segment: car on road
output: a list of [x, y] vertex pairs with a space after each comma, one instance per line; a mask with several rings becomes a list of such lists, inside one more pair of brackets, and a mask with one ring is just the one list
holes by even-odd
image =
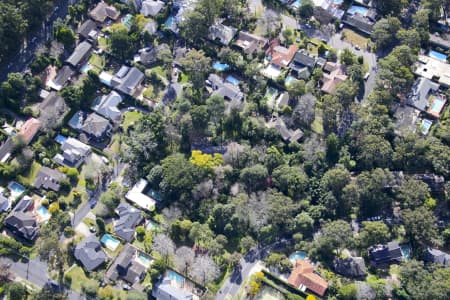
[[364, 80], [367, 81], [370, 76], [370, 72], [367, 72], [364, 76]]
[[357, 44], [355, 47], [356, 50], [361, 50], [359, 46]]

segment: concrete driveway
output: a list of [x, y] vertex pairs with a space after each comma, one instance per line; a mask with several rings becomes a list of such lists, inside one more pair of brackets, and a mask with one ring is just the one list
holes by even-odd
[[355, 55], [359, 56], [363, 56], [364, 60], [368, 66], [370, 75], [369, 76], [365, 83], [364, 94], [363, 99], [359, 99], [362, 100], [366, 99], [375, 86], [376, 81], [377, 63], [377, 58], [375, 54], [364, 49], [357, 50], [353, 45], [345, 41], [341, 40], [341, 33], [337, 33], [332, 36], [328, 43], [332, 48], [338, 49], [339, 52], [346, 48], [350, 49]]

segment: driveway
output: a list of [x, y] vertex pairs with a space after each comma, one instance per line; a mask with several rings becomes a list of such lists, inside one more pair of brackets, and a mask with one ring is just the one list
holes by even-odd
[[16, 276], [21, 278], [35, 285], [41, 289], [49, 279], [47, 263], [43, 262], [38, 259], [34, 259], [27, 262], [18, 261], [16, 262], [11, 259], [7, 257], [0, 257], [0, 264], [10, 264], [10, 272]]
[[377, 58], [375, 54], [364, 49], [357, 50], [353, 45], [345, 41], [341, 40], [341, 33], [336, 33], [338, 34], [333, 35], [329, 41], [328, 44], [332, 47], [340, 51], [346, 48], [350, 49], [355, 55], [359, 56], [363, 56], [364, 60], [367, 64], [369, 69], [370, 74], [368, 79], [366, 80], [364, 88], [364, 95], [359, 96], [364, 98], [359, 100], [367, 99], [368, 96], [375, 86], [376, 81], [377, 63]]

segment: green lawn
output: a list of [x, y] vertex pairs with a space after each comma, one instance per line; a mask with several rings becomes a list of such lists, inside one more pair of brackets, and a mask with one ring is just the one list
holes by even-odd
[[66, 276], [70, 276], [71, 278], [70, 289], [78, 293], [81, 293], [83, 285], [88, 284], [93, 284], [98, 285], [97, 281], [92, 279], [89, 279], [86, 275], [84, 271], [81, 267], [77, 265], [73, 265], [66, 273]]
[[323, 134], [324, 129], [323, 128], [323, 123], [322, 112], [318, 109], [316, 109], [315, 119], [313, 123], [311, 124], [311, 128], [315, 133], [319, 134]]
[[186, 83], [190, 80], [189, 79], [188, 75], [182, 72], [180, 75], [180, 83]]
[[110, 151], [117, 155], [120, 153], [121, 142], [121, 138], [119, 134], [114, 134], [112, 138], [112, 142], [109, 147]]
[[28, 173], [25, 174], [25, 176], [18, 176], [18, 181], [23, 184], [28, 185], [32, 185], [39, 170], [42, 166], [38, 163], [35, 161], [33, 161], [33, 162], [28, 172]]
[[343, 36], [345, 36], [344, 39], [345, 40], [350, 43], [354, 45], [358, 45], [360, 48], [365, 49], [367, 48], [369, 39], [349, 29], [344, 29], [342, 33]]
[[122, 125], [125, 132], [127, 131], [128, 127], [136, 122], [143, 117], [143, 114], [141, 112], [137, 111], [132, 111], [130, 112], [126, 112], [124, 115], [124, 119]]
[[99, 37], [98, 40], [98, 44], [99, 48], [103, 49], [103, 50], [107, 51], [109, 47], [107, 41], [108, 40], [104, 37]]
[[93, 53], [90, 58], [89, 61], [90, 64], [96, 67], [101, 70], [104, 68], [105, 64], [105, 57], [95, 53]]
[[158, 66], [154, 67], [148, 70], [156, 72], [156, 74], [157, 74], [161, 77], [167, 78], [167, 74], [165, 68], [164, 70], [162, 66]]

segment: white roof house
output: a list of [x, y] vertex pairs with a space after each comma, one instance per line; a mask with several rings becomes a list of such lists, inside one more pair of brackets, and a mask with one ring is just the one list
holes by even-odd
[[144, 193], [145, 188], [147, 187], [148, 183], [145, 179], [140, 179], [133, 187], [131, 190], [129, 190], [125, 196], [126, 199], [134, 203], [140, 207], [146, 210], [153, 210], [155, 206], [156, 202], [154, 199], [145, 194]]

